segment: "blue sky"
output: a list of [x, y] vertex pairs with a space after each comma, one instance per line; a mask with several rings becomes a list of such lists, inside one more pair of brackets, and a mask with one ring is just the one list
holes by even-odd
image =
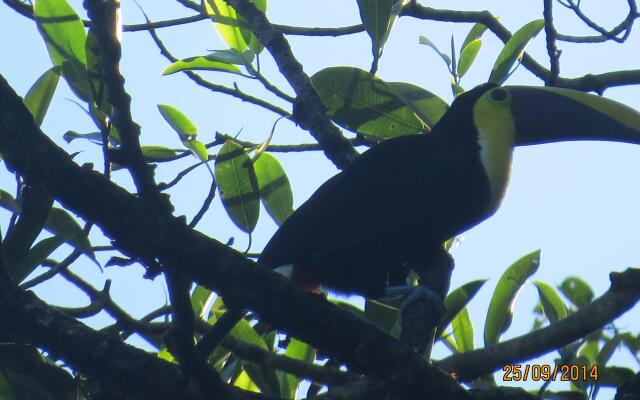
[[[464, 242], [453, 252], [457, 265], [453, 278], [453, 287], [475, 279], [491, 278], [469, 309], [477, 331], [481, 331], [491, 291], [502, 271], [519, 257], [542, 248], [542, 262], [535, 277], [556, 286], [568, 275], [577, 275], [588, 281], [599, 295], [609, 287], [608, 273], [637, 265], [640, 260], [638, 240], [640, 185], [640, 147], [622, 144], [582, 142], [520, 148], [515, 151], [511, 182], [502, 206], [496, 215], [464, 234]], [[237, 100], [199, 88], [179, 74], [161, 78], [160, 72], [168, 65], [145, 32], [125, 34], [122, 67], [133, 102], [134, 119], [142, 126], [142, 143], [181, 147], [178, 139], [158, 113], [156, 104], [169, 104], [182, 110], [199, 127], [200, 141], [211, 141], [216, 131], [232, 134], [242, 131], [239, 138], [252, 141], [264, 140], [277, 116]], [[448, 49], [452, 32], [460, 45], [471, 25], [400, 19], [390, 37], [377, 74], [384, 80], [409, 82], [425, 88], [450, 101], [449, 75], [441, 59], [427, 47], [418, 45], [418, 35], [426, 35], [442, 49]], [[0, 6], [0, 37], [11, 38], [0, 43], [0, 71], [22, 96], [51, 62], [33, 23], [4, 6]], [[562, 77], [575, 77], [614, 70], [640, 68], [640, 34], [634, 33], [625, 44], [571, 45], [560, 41]], [[368, 69], [371, 59], [369, 37], [361, 33], [346, 37], [334, 38], [289, 37], [293, 50], [309, 75], [328, 66], [347, 65]], [[141, 268], [107, 269], [103, 276], [87, 259], [74, 268], [100, 285], [105, 277], [114, 279], [113, 296], [138, 316], [166, 302], [163, 282], [143, 280]], [[306, 1], [271, 1], [267, 15], [275, 23], [303, 26], [341, 26], [359, 23], [356, 1], [326, 0], [322, 2]], [[42, 128], [68, 152], [84, 150], [77, 161], [102, 164], [98, 147], [79, 141], [67, 145], [61, 138], [64, 131], [92, 132], [90, 120], [68, 99], [74, 96], [61, 84]], [[337, 171], [321, 153], [277, 155], [292, 181], [295, 206], [301, 204], [321, 183]], [[204, 54], [209, 50], [226, 48], [209, 22], [203, 21], [191, 26], [159, 30], [159, 34], [178, 58]], [[441, 0], [428, 2], [434, 8], [478, 9], [478, 4], [496, 14], [512, 32], [531, 20], [541, 18], [543, 2], [509, 2], [497, 0], [480, 2], [467, 0], [454, 2]], [[177, 214], [194, 215], [204, 198], [211, 182], [207, 171], [201, 168], [171, 192]], [[234, 236], [236, 249], [245, 250], [248, 237], [231, 224], [217, 198], [198, 229], [224, 242]], [[467, 89], [485, 81], [503, 44], [489, 32], [485, 34], [479, 58], [461, 83]], [[606, 27], [613, 27], [626, 16], [626, 2], [583, 1], [585, 11]], [[85, 298], [66, 282], [56, 279], [39, 287], [38, 294], [59, 304], [85, 304]], [[520, 295], [513, 326], [506, 336], [528, 332], [537, 293], [531, 284]], [[144, 0], [139, 2], [153, 20], [192, 14], [175, 2]], [[273, 143], [310, 143], [311, 137], [288, 121], [279, 123]], [[556, 26], [560, 32], [572, 34], [594, 34], [556, 3]], [[605, 95], [640, 110], [640, 86], [609, 89]], [[263, 210], [254, 236], [252, 250], [259, 251], [277, 227]], [[229, 85], [236, 81], [243, 90], [271, 99], [260, 86], [237, 77], [207, 73], [209, 79]], [[264, 74], [288, 93], [292, 92], [266, 53], [261, 59]], [[527, 49], [542, 65], [549, 65], [542, 33]], [[543, 84], [521, 66], [506, 83], [510, 84]], [[619, 327], [639, 331], [640, 310], [637, 306], [620, 320]], [[144, 22], [133, 2], [123, 0], [124, 23]], [[175, 165], [158, 167], [159, 181], [167, 181], [176, 174]], [[11, 191], [16, 186], [11, 176], [4, 170], [0, 174], [0, 188]], [[114, 174], [119, 184], [131, 188], [130, 180], [122, 171]], [[69, 1], [83, 15], [81, 0]], [[476, 344], [482, 344], [481, 335], [477, 335]], [[106, 243], [95, 233], [96, 242]], [[7, 213], [2, 220], [6, 227]]]

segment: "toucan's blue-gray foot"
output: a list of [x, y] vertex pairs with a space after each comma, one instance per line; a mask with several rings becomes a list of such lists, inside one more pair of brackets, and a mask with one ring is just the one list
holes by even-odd
[[445, 309], [442, 297], [431, 289], [423, 285], [413, 286], [402, 303], [400, 311], [402, 324], [400, 339], [415, 348], [415, 350], [429, 358], [433, 344], [435, 329], [440, 321]]

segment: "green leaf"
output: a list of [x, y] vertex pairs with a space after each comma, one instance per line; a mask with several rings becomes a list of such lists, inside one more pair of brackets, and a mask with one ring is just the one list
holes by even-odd
[[559, 289], [573, 304], [579, 308], [591, 302], [594, 297], [594, 293], [590, 286], [582, 279], [576, 276], [572, 276], [565, 279], [560, 286]]
[[474, 350], [474, 328], [469, 316], [468, 310], [465, 306], [462, 311], [458, 313], [452, 322], [452, 329], [458, 351], [465, 352]]
[[606, 340], [602, 348], [598, 354], [596, 359], [596, 363], [601, 366], [603, 366], [607, 364], [614, 353], [620, 346], [624, 338], [620, 335], [616, 335], [611, 338]]
[[605, 367], [600, 366], [599, 369], [598, 384], [605, 387], [613, 387], [617, 388], [626, 382], [631, 380], [635, 377], [635, 373], [632, 369], [624, 367], [615, 366], [611, 366]]
[[178, 134], [182, 142], [194, 139], [197, 135], [197, 127], [192, 123], [188, 117], [175, 107], [168, 105], [157, 105], [158, 109], [163, 117], [167, 122]]
[[[243, 19], [237, 15], [236, 11], [223, 0], [204, 0], [204, 9], [207, 14], [214, 22], [217, 30], [221, 37], [231, 48], [236, 50], [242, 54], [248, 47], [257, 54], [261, 52], [263, 48], [262, 44], [257, 40], [253, 34], [247, 27]], [[251, 0], [259, 10], [266, 13], [267, 4], [267, 0]]]
[[65, 210], [57, 208], [52, 208], [47, 219], [45, 227], [48, 231], [55, 235], [86, 255], [97, 264], [98, 264], [90, 242], [87, 235], [73, 217]]
[[370, 37], [372, 42], [372, 52], [374, 59], [374, 65], [377, 65], [378, 60], [382, 54], [384, 47], [392, 26], [392, 9], [394, 0], [357, 0], [361, 19], [366, 31]]
[[82, 22], [73, 9], [65, 0], [36, 0], [34, 6], [34, 15], [39, 31], [45, 42], [53, 65], [62, 68], [62, 74], [76, 95], [87, 102], [92, 97], [87, 75], [85, 42], [87, 36]]
[[[265, 395], [276, 397], [281, 397], [279, 392], [280, 386], [279, 382], [274, 371], [250, 362], [243, 362], [242, 365], [251, 382], [257, 386]], [[233, 337], [239, 340], [258, 347], [264, 350], [269, 350], [265, 341], [245, 319], [241, 319], [230, 332]]]
[[94, 33], [90, 30], [87, 36], [85, 47], [86, 51], [86, 68], [93, 101], [102, 115], [99, 119], [103, 125], [106, 125], [105, 116], [111, 115], [111, 104], [108, 102], [107, 89], [102, 77], [102, 69], [100, 63], [100, 50]]
[[366, 319], [376, 325], [384, 331], [390, 334], [396, 330], [400, 314], [400, 310], [397, 308], [372, 299], [367, 299], [365, 302], [365, 307], [364, 314]]
[[5, 191], [0, 188], [0, 206], [14, 213], [19, 213], [22, 208], [20, 203], [14, 199], [12, 195]]
[[435, 94], [417, 86], [403, 82], [386, 82], [387, 85], [393, 92], [400, 99], [412, 110], [429, 129], [433, 127], [447, 111], [449, 107], [447, 103]]
[[505, 81], [509, 74], [513, 65], [522, 55], [529, 41], [535, 37], [544, 27], [544, 19], [539, 19], [528, 23], [521, 28], [508, 40], [498, 57], [490, 74], [489, 81], [500, 85]]
[[23, 280], [32, 272], [64, 242], [62, 238], [53, 236], [42, 240], [32, 247], [26, 255], [20, 266], [12, 271], [12, 276], [16, 282], [20, 282]]
[[1, 397], [8, 400], [39, 399], [73, 400], [77, 398], [77, 389], [73, 377], [62, 368], [44, 359], [35, 347], [29, 345], [2, 343], [0, 348], [0, 394], [4, 395], [8, 393], [16, 397]]
[[599, 339], [591, 339], [587, 340], [581, 348], [578, 354], [579, 357], [582, 357], [589, 361], [591, 364], [595, 363], [597, 355], [599, 352]]
[[523, 257], [510, 266], [502, 275], [497, 284], [490, 303], [485, 322], [484, 333], [484, 341], [486, 346], [498, 343], [500, 336], [510, 325], [513, 313], [513, 309], [517, 296], [526, 280], [536, 272], [539, 266], [540, 260], [540, 249]]
[[187, 149], [188, 149], [197, 157], [202, 161], [207, 161], [209, 156], [208, 155], [206, 145], [201, 142], [195, 139], [191, 139], [193, 140], [183, 141], [183, 143]]
[[553, 287], [541, 281], [537, 280], [534, 283], [538, 291], [543, 308], [545, 314], [551, 323], [554, 323], [566, 317], [567, 315], [567, 308], [560, 296]]
[[40, 76], [36, 82], [32, 86], [27, 93], [24, 99], [24, 103], [31, 113], [37, 126], [41, 125], [56, 89], [59, 79], [59, 68], [55, 67], [52, 67]]
[[[316, 352], [313, 347], [295, 338], [291, 338], [289, 343], [285, 352], [285, 356], [311, 364], [315, 361]], [[294, 399], [301, 380], [302, 379], [294, 375], [283, 373], [278, 373], [278, 378], [280, 382], [280, 392], [282, 397]]]
[[259, 188], [251, 160], [249, 156], [241, 146], [228, 139], [222, 147], [217, 156], [215, 164], [215, 176], [222, 202], [228, 214], [234, 223], [242, 230], [248, 233], [252, 232], [257, 222], [259, 214]]
[[418, 44], [426, 45], [433, 49], [444, 61], [446, 64], [449, 70], [451, 71], [451, 66], [452, 62], [450, 57], [446, 54], [440, 51], [438, 47], [430, 40], [425, 36], [421, 36], [420, 35]]
[[220, 61], [212, 54], [204, 56], [198, 56], [186, 58], [175, 62], [167, 67], [162, 73], [162, 75], [167, 75], [186, 70], [202, 70], [226, 72], [242, 75], [242, 71], [234, 65]]
[[175, 158], [182, 151], [178, 150], [172, 149], [162, 146], [141, 146], [141, 150], [143, 155], [147, 160], [152, 162], [157, 161], [166, 160]]
[[481, 39], [476, 39], [468, 44], [467, 46], [462, 49], [458, 65], [458, 73], [459, 79], [463, 77], [469, 69], [475, 60], [480, 50], [482, 43]]
[[458, 313], [463, 310], [480, 289], [486, 282], [487, 279], [482, 279], [469, 282], [457, 288], [449, 293], [446, 298], [444, 303], [445, 307], [445, 312], [441, 319], [437, 329], [436, 337], [440, 337]]
[[254, 168], [259, 188], [261, 200], [267, 211], [277, 224], [280, 225], [293, 213], [293, 197], [291, 187], [287, 176], [284, 170], [276, 158], [272, 154], [263, 152], [254, 163]]
[[209, 300], [213, 295], [212, 291], [200, 285], [196, 285], [196, 286], [192, 293], [190, 298], [193, 311], [196, 316], [204, 320], [208, 320], [208, 315], [205, 315], [205, 306]]
[[323, 103], [327, 108], [327, 115], [340, 126], [358, 133], [385, 139], [405, 135], [419, 133], [425, 130], [425, 125], [416, 114], [385, 82], [360, 69], [349, 67], [331, 67], [318, 72], [311, 77], [312, 81], [318, 92]]
[[480, 23], [475, 23], [472, 27], [463, 42], [461, 49], [464, 49], [470, 43], [481, 37], [487, 29], [488, 28], [484, 25]]
[[84, 134], [69, 130], [63, 135], [63, 139], [68, 143], [69, 143], [76, 139], [85, 139], [90, 141], [96, 144], [102, 144], [103, 141], [101, 132], [93, 132]]

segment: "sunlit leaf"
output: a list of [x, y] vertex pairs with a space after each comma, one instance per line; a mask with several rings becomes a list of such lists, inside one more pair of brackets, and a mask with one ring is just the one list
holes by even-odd
[[425, 124], [407, 104], [383, 81], [360, 69], [349, 67], [332, 67], [320, 71], [313, 75], [311, 79], [327, 109], [328, 116], [338, 124], [352, 131], [381, 138], [389, 138], [422, 132], [425, 128]]
[[229, 140], [222, 147], [217, 156], [215, 164], [215, 176], [222, 202], [232, 221], [242, 230], [248, 233], [253, 231], [257, 222], [259, 214], [259, 188], [251, 160], [249, 156], [241, 146]]
[[[315, 349], [306, 343], [292, 337], [285, 352], [285, 356], [297, 360], [303, 361], [312, 364], [315, 359], [316, 353]], [[286, 398], [295, 398], [296, 393], [302, 379], [292, 374], [280, 373], [278, 375], [280, 382], [280, 391], [282, 396]]]
[[154, 146], [151, 145], [147, 146], [141, 146], [141, 150], [144, 157], [149, 161], [159, 161], [163, 160], [172, 159], [178, 155], [180, 151], [175, 149], [171, 149], [163, 146]]
[[167, 67], [162, 73], [162, 75], [167, 75], [186, 70], [202, 70], [228, 72], [238, 74], [242, 74], [239, 68], [232, 64], [221, 61], [216, 57], [212, 54], [204, 56], [198, 56], [186, 58], [175, 62]]
[[182, 141], [190, 140], [197, 136], [197, 128], [186, 115], [176, 108], [169, 105], [158, 105], [158, 109], [163, 117], [167, 122], [178, 134]]
[[514, 63], [521, 57], [529, 41], [535, 37], [544, 27], [544, 20], [540, 19], [528, 23], [521, 28], [508, 40], [498, 57], [490, 74], [489, 81], [498, 84], [502, 84], [508, 76]]
[[[223, 0], [204, 0], [204, 5], [205, 11], [212, 19], [221, 37], [231, 48], [236, 50], [241, 53], [249, 48], [256, 53], [260, 53], [263, 48], [262, 44], [258, 41], [250, 30], [246, 26], [243, 19], [237, 15], [236, 11]], [[265, 12], [267, 7], [267, 0], [251, 0], [260, 11]]]
[[582, 279], [576, 276], [572, 276], [565, 279], [560, 286], [559, 289], [576, 307], [581, 307], [591, 302], [594, 297], [594, 293], [590, 286]]
[[[390, 32], [393, 19], [392, 16], [392, 9], [394, 0], [357, 0], [361, 19], [366, 31], [370, 37], [372, 42], [372, 52], [374, 59], [373, 66], [377, 65], [378, 60], [381, 55]], [[375, 71], [375, 67], [372, 69]]]
[[54, 66], [60, 67], [63, 75], [76, 95], [87, 102], [91, 99], [91, 91], [87, 76], [85, 43], [87, 37], [83, 23], [73, 9], [65, 0], [36, 0], [34, 4], [34, 16], [41, 35], [45, 41], [51, 59]]
[[290, 184], [287, 176], [284, 170], [278, 161], [272, 154], [263, 152], [254, 163], [254, 168], [259, 187], [260, 195], [262, 202], [270, 216], [280, 225], [293, 213], [293, 196]]
[[197, 284], [191, 295], [191, 303], [193, 311], [196, 316], [205, 320], [209, 319], [204, 314], [205, 306], [213, 294], [211, 290]]
[[447, 296], [444, 303], [445, 307], [445, 312], [438, 326], [436, 337], [441, 336], [444, 331], [459, 312], [467, 306], [467, 305], [485, 283], [487, 279], [482, 279], [469, 282], [450, 292]]
[[432, 128], [448, 110], [449, 106], [446, 102], [436, 95], [420, 87], [404, 82], [386, 82], [387, 86], [412, 110], [416, 113], [416, 114], [427, 127]]
[[481, 39], [476, 39], [468, 44], [467, 46], [462, 49], [458, 65], [457, 71], [459, 78], [463, 77], [469, 69], [475, 60], [480, 50], [482, 43]]
[[31, 113], [37, 126], [41, 125], [56, 89], [59, 79], [59, 67], [52, 67], [40, 76], [36, 82], [32, 86], [27, 93], [24, 99], [24, 103]]
[[443, 60], [447, 65], [448, 68], [452, 68], [451, 67], [452, 62], [450, 57], [446, 54], [440, 51], [438, 47], [429, 39], [425, 36], [420, 36], [419, 39], [418, 43], [424, 45], [428, 46], [434, 50]]
[[537, 280], [534, 283], [538, 291], [543, 308], [545, 314], [551, 323], [554, 323], [566, 317], [567, 315], [567, 308], [559, 295], [553, 287], [541, 281]]
[[510, 266], [502, 275], [497, 284], [491, 299], [485, 322], [484, 333], [484, 341], [486, 346], [498, 343], [500, 336], [510, 325], [517, 296], [526, 280], [536, 272], [540, 263], [540, 249], [523, 257]]
[[480, 23], [475, 23], [472, 27], [466, 37], [462, 44], [461, 49], [464, 49], [471, 42], [481, 38], [481, 37], [487, 29], [488, 28], [484, 25]]
[[458, 351], [463, 352], [474, 350], [474, 329], [466, 306], [462, 311], [458, 313], [452, 322], [452, 329]]

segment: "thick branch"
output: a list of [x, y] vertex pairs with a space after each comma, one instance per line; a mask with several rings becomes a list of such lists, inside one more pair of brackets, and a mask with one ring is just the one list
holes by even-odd
[[544, 328], [490, 347], [451, 356], [435, 364], [447, 371], [456, 372], [460, 380], [468, 382], [495, 371], [508, 364], [515, 364], [549, 352], [567, 345], [603, 327], [633, 307], [640, 299], [640, 269], [628, 269], [625, 273], [611, 273], [611, 288], [601, 297], [564, 319]]
[[357, 153], [351, 144], [342, 135], [339, 130], [326, 116], [324, 107], [319, 96], [308, 77], [303, 70], [302, 66], [295, 58], [288, 43], [281, 32], [275, 30], [265, 16], [254, 4], [247, 0], [226, 0], [247, 22], [256, 36], [272, 55], [281, 72], [293, 88], [298, 97], [294, 111], [294, 118], [303, 128], [307, 129], [322, 146], [327, 156], [339, 168], [343, 168], [357, 157]]
[[119, 64], [121, 56], [121, 49], [117, 34], [117, 16], [119, 5], [115, 0], [107, 1], [85, 0], [84, 5], [93, 24], [92, 28], [99, 46], [100, 64], [103, 79], [107, 89], [108, 99], [113, 109], [111, 117], [113, 123], [118, 129], [120, 133], [123, 154], [126, 165], [130, 171], [139, 193], [154, 205], [157, 211], [166, 212], [171, 210], [171, 206], [166, 197], [162, 196], [155, 183], [151, 166], [147, 164], [142, 154], [139, 141], [140, 127], [133, 120], [130, 107], [131, 99], [124, 86], [124, 78], [119, 71]]

